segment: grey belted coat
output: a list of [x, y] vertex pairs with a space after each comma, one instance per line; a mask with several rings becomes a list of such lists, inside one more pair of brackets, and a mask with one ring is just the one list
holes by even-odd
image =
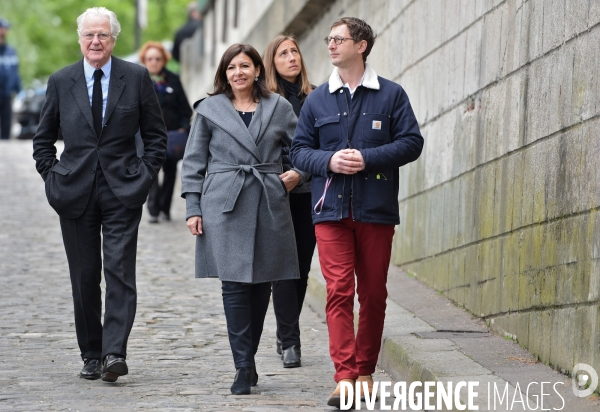
[[288, 199], [284, 184], [278, 175], [282, 173], [281, 159], [282, 145], [290, 145], [297, 122], [291, 104], [276, 93], [260, 100], [248, 128], [226, 95], [221, 94], [206, 98], [198, 105], [186, 148], [182, 166], [182, 197], [187, 197], [187, 216], [202, 215], [203, 234], [198, 236], [195, 251], [196, 277], [217, 277], [221, 280], [248, 283], [260, 283], [299, 277], [295, 240]]

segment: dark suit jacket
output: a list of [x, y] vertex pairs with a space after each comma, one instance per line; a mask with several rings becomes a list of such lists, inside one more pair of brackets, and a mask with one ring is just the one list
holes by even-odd
[[189, 131], [191, 118], [193, 113], [186, 95], [178, 75], [168, 70], [164, 69], [163, 74], [168, 91], [161, 93], [157, 92], [157, 95], [167, 130], [169, 131], [183, 128]]
[[182, 27], [177, 30], [174, 40], [172, 51], [172, 55], [175, 60], [179, 62], [181, 57], [180, 54], [181, 43], [186, 39], [192, 37], [197, 29], [203, 25], [203, 22], [194, 19], [190, 17], [187, 21]]
[[[73, 219], [81, 216], [86, 207], [99, 163], [110, 187], [118, 199], [130, 209], [141, 207], [145, 201], [150, 187], [165, 159], [167, 135], [153, 84], [146, 68], [124, 61], [113, 56], [107, 103], [102, 133], [98, 139], [94, 129], [91, 108], [83, 68], [83, 60], [62, 69], [50, 76], [39, 126], [33, 141], [33, 156], [36, 161], [36, 168], [44, 180], [48, 201], [60, 216]], [[135, 135], [139, 128], [146, 153], [139, 159], [136, 154]], [[64, 138], [64, 149], [59, 162], [56, 158], [55, 143], [60, 133]]]

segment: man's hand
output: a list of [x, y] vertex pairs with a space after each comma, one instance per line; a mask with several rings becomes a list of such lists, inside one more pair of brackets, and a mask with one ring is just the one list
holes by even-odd
[[361, 152], [355, 149], [344, 149], [335, 153], [331, 158], [328, 165], [328, 169], [335, 173], [338, 173], [350, 175], [354, 174], [364, 169], [365, 167], [364, 161]]
[[293, 170], [290, 170], [278, 176], [284, 182], [287, 192], [289, 192], [296, 187], [299, 182], [301, 181], [301, 177], [300, 174]]
[[196, 236], [202, 234], [202, 217], [198, 216], [193, 216], [188, 219], [187, 218], [186, 224], [190, 230], [191, 234]]

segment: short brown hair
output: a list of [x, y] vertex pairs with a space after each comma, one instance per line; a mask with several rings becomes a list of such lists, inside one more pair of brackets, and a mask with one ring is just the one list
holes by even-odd
[[149, 41], [144, 43], [141, 48], [138, 54], [140, 63], [145, 64], [145, 56], [147, 52], [150, 48], [154, 48], [158, 50], [161, 54], [165, 65], [167, 64], [171, 57], [170, 53], [166, 50], [162, 43], [154, 41]]
[[233, 58], [241, 53], [246, 54], [252, 61], [255, 67], [260, 67], [260, 72], [257, 80], [254, 84], [252, 95], [254, 101], [258, 102], [261, 97], [268, 97], [270, 93], [266, 86], [264, 67], [261, 57], [254, 47], [250, 45], [236, 43], [231, 46], [224, 52], [217, 69], [214, 81], [214, 91], [208, 94], [212, 96], [220, 94], [224, 94], [232, 100], [235, 98], [231, 87], [228, 83], [226, 74], [227, 68]]
[[293, 42], [297, 49], [301, 60], [301, 70], [299, 75], [300, 79], [300, 89], [301, 99], [305, 98], [313, 89], [308, 80], [308, 76], [303, 57], [297, 42], [293, 35], [278, 35], [269, 43], [263, 56], [265, 67], [265, 73], [267, 88], [272, 92], [277, 93], [285, 97], [284, 89], [281, 83], [281, 77], [275, 67], [274, 58], [278, 48], [286, 40]]
[[369, 25], [363, 20], [353, 17], [342, 17], [337, 20], [331, 25], [331, 29], [341, 25], [345, 25], [348, 27], [349, 33], [355, 43], [364, 40], [367, 42], [367, 46], [362, 55], [364, 63], [365, 62], [376, 40], [377, 36]]

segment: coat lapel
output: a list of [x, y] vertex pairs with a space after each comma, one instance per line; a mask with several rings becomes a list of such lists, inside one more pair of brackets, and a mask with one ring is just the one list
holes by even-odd
[[[260, 162], [262, 161], [254, 136], [259, 135], [251, 132], [256, 128], [261, 129], [259, 119], [253, 119], [250, 124], [250, 128], [246, 127], [243, 121], [233, 106], [229, 98], [223, 94], [219, 94], [207, 100], [198, 106], [197, 112], [222, 129], [241, 144]], [[258, 112], [261, 105], [260, 102], [257, 108]]]
[[113, 112], [122, 93], [125, 87], [125, 83], [122, 79], [124, 75], [124, 73], [121, 66], [121, 62], [117, 59], [113, 57], [112, 60], [111, 76], [110, 78], [108, 96], [107, 105], [104, 117], [104, 124], [107, 124], [110, 117]]
[[275, 109], [278, 101], [279, 95], [272, 94], [267, 98], [262, 98], [255, 114], [255, 115], [260, 122], [256, 122], [257, 126], [255, 126], [255, 129], [252, 128], [253, 124], [250, 124], [250, 130], [253, 136], [257, 136], [255, 140], [257, 145], [258, 145], [260, 141], [263, 136]]
[[70, 89], [76, 103], [90, 126], [92, 131], [94, 131], [94, 136], [96, 136], [94, 127], [89, 95], [83, 68], [83, 59], [78, 64], [74, 65], [74, 69], [71, 75], [71, 77], [74, 82]]
[[[247, 129], [251, 136], [255, 145], [258, 145], [258, 140], [259, 136], [262, 126], [263, 120], [261, 114], [263, 112], [263, 108], [262, 99], [261, 99], [258, 104], [253, 115], [250, 123]], [[238, 116], [239, 118], [239, 113]], [[242, 122], [243, 124], [243, 119]]]

